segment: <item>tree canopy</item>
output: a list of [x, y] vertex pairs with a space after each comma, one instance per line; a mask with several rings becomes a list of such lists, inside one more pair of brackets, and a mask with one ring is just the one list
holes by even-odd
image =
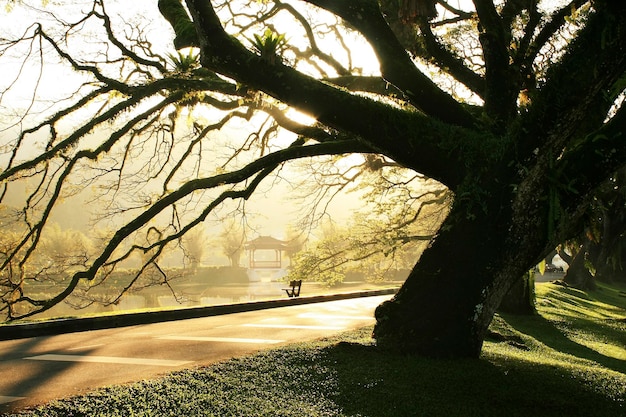
[[[440, 182], [455, 195], [449, 215], [396, 296], [378, 308], [375, 335], [379, 346], [434, 356], [478, 356], [489, 321], [509, 288], [559, 243], [579, 233], [594, 190], [626, 162], [623, 95], [626, 82], [626, 4], [607, 0], [478, 0], [457, 2], [426, 0], [282, 1], [161, 0], [156, 4], [137, 6], [102, 0], [72, 2], [38, 11], [24, 0], [10, 12], [37, 16], [33, 23], [1, 38], [0, 58], [14, 62], [2, 83], [1, 104], [10, 116], [3, 119], [2, 198], [6, 201], [15, 186], [28, 190], [11, 213], [15, 238], [2, 253], [2, 309], [14, 318], [47, 308], [68, 296], [81, 283], [103, 281], [124, 260], [141, 251], [146, 267], [156, 262], [166, 246], [178, 243], [185, 234], [221, 210], [230, 211], [278, 174], [289, 179], [289, 161], [306, 158], [313, 160], [351, 154], [375, 155], [383, 166], [388, 162]], [[42, 299], [28, 291], [47, 271], [36, 255], [54, 208], [89, 186], [95, 192], [90, 205], [102, 208], [101, 218], [111, 219], [111, 231], [89, 257], [74, 263], [62, 289], [54, 297]], [[61, 87], [52, 67], [68, 72]], [[337, 174], [336, 190], [348, 179]], [[131, 19], [134, 7], [142, 11]]]

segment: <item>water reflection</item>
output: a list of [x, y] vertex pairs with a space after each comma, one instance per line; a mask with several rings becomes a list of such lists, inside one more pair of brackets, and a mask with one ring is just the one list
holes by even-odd
[[[172, 285], [173, 291], [166, 287], [151, 287], [135, 292], [124, 295], [117, 304], [105, 305], [95, 304], [85, 308], [77, 309], [71, 305], [64, 302], [35, 317], [37, 319], [59, 317], [70, 317], [116, 312], [125, 312], [162, 309], [218, 305], [275, 299], [285, 296], [283, 289], [286, 283], [278, 282], [252, 282], [248, 283], [226, 284], [200, 288], [196, 285]], [[309, 289], [319, 291], [322, 286], [318, 284], [310, 284]]]
[[[31, 318], [34, 320], [56, 318], [89, 316], [122, 312], [130, 313], [151, 310], [209, 306], [287, 298], [285, 291], [286, 283], [281, 281], [259, 281], [215, 282], [210, 283], [191, 279], [183, 279], [170, 281], [171, 289], [163, 285], [149, 287], [126, 294], [115, 304], [104, 305], [100, 304], [93, 304], [79, 310], [65, 301], [47, 311]], [[329, 288], [325, 283], [311, 282], [303, 282], [302, 287], [302, 296], [308, 296], [398, 287], [402, 285], [400, 281], [389, 281], [382, 283], [370, 283], [362, 281], [344, 282]]]

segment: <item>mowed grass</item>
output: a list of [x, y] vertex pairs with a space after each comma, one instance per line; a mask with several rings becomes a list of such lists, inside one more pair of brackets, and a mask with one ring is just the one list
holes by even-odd
[[626, 287], [604, 287], [587, 293], [551, 284], [538, 284], [537, 289], [539, 315], [533, 317], [497, 316], [492, 326], [492, 340], [486, 341], [480, 360], [433, 360], [389, 354], [376, 349], [370, 337], [372, 328], [365, 328], [328, 339], [292, 345], [204, 367], [175, 372], [161, 379], [105, 388], [84, 396], [66, 399], [17, 415], [24, 416], [366, 416], [374, 417], [431, 416], [508, 416], [609, 416], [613, 417], [626, 416]]

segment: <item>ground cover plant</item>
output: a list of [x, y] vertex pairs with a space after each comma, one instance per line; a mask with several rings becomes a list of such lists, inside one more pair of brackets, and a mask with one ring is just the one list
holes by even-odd
[[502, 315], [495, 319], [480, 359], [462, 359], [438, 360], [394, 354], [377, 349], [371, 338], [371, 326], [331, 338], [287, 346], [208, 366], [174, 372], [160, 379], [104, 388], [84, 396], [65, 399], [16, 415], [25, 417], [84, 416], [363, 416], [377, 417], [398, 416], [618, 416], [626, 414], [626, 287], [602, 286], [593, 292], [584, 292], [553, 284], [539, 284], [537, 289], [539, 315], [526, 317]]

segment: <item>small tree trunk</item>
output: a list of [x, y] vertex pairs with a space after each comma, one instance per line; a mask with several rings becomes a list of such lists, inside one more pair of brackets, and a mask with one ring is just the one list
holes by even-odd
[[570, 266], [573, 260], [573, 256], [569, 255], [565, 250], [563, 247], [559, 247], [559, 248], [557, 252], [559, 256], [564, 262], [568, 264], [568, 268]]
[[624, 232], [626, 229], [626, 216], [623, 215], [623, 209], [626, 203], [623, 198], [619, 198], [612, 206], [602, 210], [602, 215], [603, 221], [602, 225], [603, 229], [601, 238], [597, 245], [598, 246], [597, 255], [593, 261], [596, 272], [595, 277], [598, 281], [609, 282], [613, 281], [622, 274], [622, 270], [621, 262], [623, 251], [622, 247], [622, 242], [624, 238]]
[[596, 289], [595, 279], [586, 266], [586, 258], [590, 249], [591, 242], [586, 241], [582, 248], [575, 254], [563, 279], [565, 283], [576, 288], [583, 290]]
[[513, 314], [524, 315], [531, 315], [536, 314], [535, 291], [535, 284], [534, 271], [528, 271], [510, 289], [503, 299], [498, 309], [500, 311]]
[[556, 256], [558, 253], [557, 249], [555, 249], [551, 251], [544, 259], [546, 264], [551, 264], [553, 260], [554, 256]]

